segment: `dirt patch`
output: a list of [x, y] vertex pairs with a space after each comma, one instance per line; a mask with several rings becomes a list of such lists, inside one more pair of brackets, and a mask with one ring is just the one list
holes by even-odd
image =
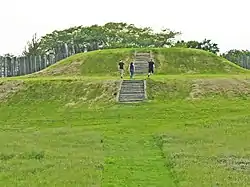
[[73, 63], [65, 64], [59, 64], [54, 66], [56, 67], [51, 67], [47, 69], [45, 69], [39, 72], [37, 72], [31, 75], [31, 77], [44, 76], [53, 76], [68, 75], [72, 75], [76, 76], [81, 74], [80, 69], [81, 69], [80, 67], [82, 63], [80, 62], [71, 62]]
[[229, 168], [227, 169], [232, 169], [238, 171], [245, 171], [250, 172], [250, 158], [240, 158], [233, 156], [229, 157], [222, 158], [218, 160], [219, 164], [223, 166]]
[[11, 95], [19, 91], [23, 86], [23, 81], [0, 81], [0, 102], [2, 102], [6, 99]]
[[194, 80], [192, 83], [192, 88], [189, 97], [193, 99], [198, 98], [209, 95], [218, 95], [235, 96], [250, 95], [250, 82], [249, 80], [237, 79], [231, 79], [222, 78], [218, 79], [202, 79]]

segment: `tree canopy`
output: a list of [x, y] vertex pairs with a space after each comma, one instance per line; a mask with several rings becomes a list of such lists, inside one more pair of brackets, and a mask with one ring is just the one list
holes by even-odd
[[250, 68], [250, 51], [248, 50], [241, 50], [234, 49], [230, 50], [222, 54], [221, 56], [235, 63], [236, 63], [236, 64], [248, 69]]
[[228, 58], [235, 58], [235, 59], [239, 57], [244, 55], [245, 56], [250, 56], [250, 51], [248, 50], [241, 50], [234, 49], [230, 50], [222, 54], [223, 57]]
[[71, 45], [75, 45], [79, 48], [84, 48], [88, 51], [96, 50], [102, 48], [117, 48], [140, 47], [163, 47], [167, 45], [172, 45], [176, 36], [181, 34], [180, 32], [176, 32], [169, 29], [163, 29], [159, 32], [155, 32], [149, 27], [137, 27], [133, 24], [109, 22], [102, 26], [98, 25], [94, 25], [85, 27], [81, 26], [71, 28], [59, 31], [56, 30], [49, 34], [47, 34], [39, 39], [34, 35], [31, 41], [27, 43], [27, 46], [24, 52], [25, 55], [29, 54], [36, 55], [44, 54], [57, 49], [58, 46], [66, 44]]
[[191, 48], [200, 49], [211, 52], [215, 54], [219, 52], [219, 49], [218, 44], [214, 43], [209, 39], [204, 39], [204, 40], [200, 42], [196, 41], [189, 41], [185, 42], [184, 40], [180, 41], [176, 41], [178, 42], [173, 46], [178, 47], [182, 47]]

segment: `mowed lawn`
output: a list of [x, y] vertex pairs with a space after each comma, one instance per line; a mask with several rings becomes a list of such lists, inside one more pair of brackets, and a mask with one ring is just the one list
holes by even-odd
[[[213, 97], [205, 97], [201, 99], [185, 99], [171, 95], [171, 98], [159, 96], [162, 100], [156, 99], [150, 102], [135, 104], [117, 104], [113, 101], [86, 103], [86, 99], [95, 101], [95, 97], [87, 96], [85, 83], [62, 81], [53, 81], [49, 82], [36, 80], [26, 83], [27, 88], [20, 91], [7, 101], [0, 103], [0, 187], [54, 186], [119, 187], [129, 187], [142, 186], [153, 187], [178, 186], [185, 187], [216, 186], [250, 186], [250, 144], [249, 107], [250, 101], [246, 96], [230, 97], [217, 96]], [[97, 92], [91, 91], [91, 95], [97, 95], [103, 89], [110, 93], [105, 88], [97, 87]], [[153, 98], [154, 94], [152, 89], [149, 96]]]

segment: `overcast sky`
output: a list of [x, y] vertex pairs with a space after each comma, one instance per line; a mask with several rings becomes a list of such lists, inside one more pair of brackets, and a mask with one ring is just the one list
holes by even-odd
[[201, 40], [205, 38], [210, 38], [213, 42], [218, 43], [222, 52], [233, 48], [240, 49], [250, 49], [250, 16], [249, 12], [250, 0], [154, 0], [127, 0], [125, 1], [117, 0], [27, 0], [0, 0], [0, 20], [1, 24], [0, 31], [0, 54], [8, 53], [19, 54], [22, 52], [27, 41], [31, 39], [33, 34], [36, 33], [41, 36], [54, 30], [64, 29], [73, 26], [99, 24], [104, 24], [107, 22], [125, 22], [134, 24], [137, 26], [149, 26], [156, 29], [166, 27], [176, 31], [180, 31], [183, 33], [182, 38], [186, 40]]

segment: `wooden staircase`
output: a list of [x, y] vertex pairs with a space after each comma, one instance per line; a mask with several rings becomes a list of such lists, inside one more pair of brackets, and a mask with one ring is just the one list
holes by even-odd
[[[147, 98], [146, 93], [146, 80], [123, 80], [121, 84], [121, 85], [118, 97], [118, 102], [122, 103], [141, 102], [145, 100]], [[151, 52], [141, 53], [142, 52], [139, 53], [135, 52], [134, 62], [135, 66], [135, 75], [143, 75], [148, 73], [148, 62], [152, 57]]]
[[142, 101], [146, 99], [146, 81], [144, 80], [123, 80], [121, 84], [120, 93], [119, 91], [118, 101], [123, 103], [134, 102], [138, 102]]
[[135, 53], [135, 57], [134, 61], [135, 67], [135, 74], [139, 74], [139, 75], [143, 74], [147, 74], [148, 72], [148, 61], [149, 61], [151, 57], [151, 53], [149, 52], [147, 53]]

